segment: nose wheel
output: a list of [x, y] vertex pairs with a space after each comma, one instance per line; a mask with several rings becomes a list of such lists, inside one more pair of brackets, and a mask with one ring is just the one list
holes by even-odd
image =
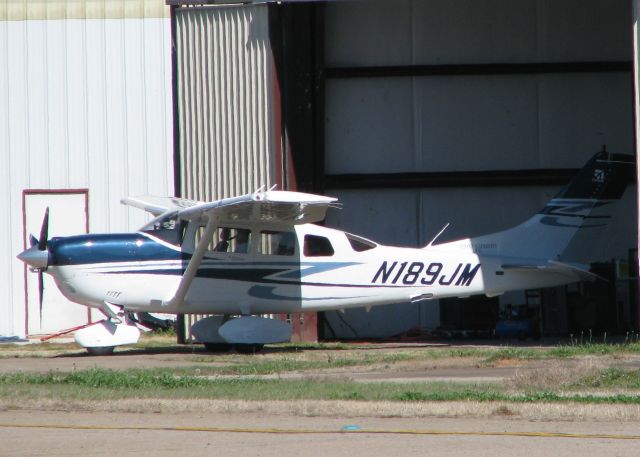
[[85, 348], [90, 355], [95, 356], [100, 356], [109, 355], [113, 353], [115, 348], [115, 346], [106, 346], [102, 347], [87, 347]]
[[104, 320], [75, 332], [75, 341], [92, 355], [107, 355], [111, 354], [116, 346], [135, 344], [139, 341], [140, 331], [136, 326], [127, 324], [126, 322], [111, 320]]

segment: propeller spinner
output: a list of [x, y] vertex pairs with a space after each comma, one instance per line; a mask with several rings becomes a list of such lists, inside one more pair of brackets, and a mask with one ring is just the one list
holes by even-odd
[[47, 249], [49, 221], [49, 209], [47, 206], [41, 227], [39, 240], [32, 235], [30, 235], [30, 247], [18, 255], [17, 258], [27, 264], [33, 271], [42, 271], [47, 269], [49, 257], [49, 253]]

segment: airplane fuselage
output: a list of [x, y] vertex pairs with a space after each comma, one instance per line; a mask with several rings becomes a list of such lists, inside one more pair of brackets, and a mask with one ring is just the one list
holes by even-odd
[[42, 222], [40, 240], [30, 237], [30, 247], [17, 256], [34, 270], [51, 274], [64, 295], [74, 302], [99, 308], [108, 320], [76, 332], [76, 341], [88, 349], [107, 348], [136, 342], [140, 332], [126, 311], [190, 314], [216, 314], [191, 327], [201, 342], [258, 345], [289, 340], [291, 328], [280, 321], [251, 315], [333, 310], [474, 295], [496, 296], [508, 291], [549, 287], [595, 278], [588, 265], [576, 262], [578, 253], [589, 248], [595, 234], [612, 218], [611, 208], [621, 197], [634, 169], [634, 157], [602, 151], [594, 155], [570, 182], [543, 209], [519, 225], [500, 232], [417, 248], [383, 246], [354, 235], [312, 224], [325, 218], [327, 209], [337, 204], [336, 198], [296, 192], [259, 189], [254, 193], [202, 203], [173, 197], [128, 198], [122, 201], [157, 216], [137, 233], [90, 235], [48, 239], [48, 210]]
[[[535, 275], [535, 284], [526, 272], [505, 272], [501, 267], [505, 259], [476, 252], [460, 243], [436, 245], [421, 249], [383, 246], [371, 243], [355, 244], [352, 236], [344, 232], [310, 224], [295, 226], [295, 246], [285, 253], [271, 252], [252, 245], [243, 253], [207, 251], [183, 303], [172, 301], [193, 252], [193, 242], [187, 229], [182, 245], [170, 243], [152, 233], [139, 232], [128, 234], [86, 235], [53, 239], [49, 243], [50, 261], [48, 270], [65, 296], [76, 303], [99, 307], [105, 302], [121, 306], [130, 311], [224, 314], [255, 314], [318, 311], [416, 301], [449, 297], [465, 297], [478, 294], [498, 295], [507, 290], [555, 285], [562, 282], [557, 275]], [[309, 240], [319, 243], [320, 249], [312, 250]], [[259, 235], [252, 233], [252, 239], [257, 240]]]

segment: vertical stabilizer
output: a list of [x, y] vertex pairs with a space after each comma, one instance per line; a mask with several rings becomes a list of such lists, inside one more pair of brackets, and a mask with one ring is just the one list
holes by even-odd
[[572, 253], [581, 248], [576, 242], [592, 244], [598, 234], [610, 221], [614, 203], [620, 199], [634, 172], [634, 157], [626, 154], [614, 154], [603, 151], [594, 155], [570, 182], [536, 215], [514, 228], [492, 234], [476, 237], [471, 240], [471, 245], [482, 251], [489, 249], [491, 254], [510, 257], [564, 260], [571, 260], [564, 255], [570, 243]]

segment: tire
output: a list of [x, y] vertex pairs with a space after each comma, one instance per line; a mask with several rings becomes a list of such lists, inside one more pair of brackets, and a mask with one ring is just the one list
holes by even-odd
[[97, 356], [111, 355], [114, 351], [115, 346], [107, 346], [103, 347], [87, 347], [85, 348], [90, 355]]
[[231, 344], [227, 343], [204, 343], [205, 350], [208, 352], [217, 353], [227, 352], [231, 350], [232, 346]]
[[241, 354], [254, 354], [261, 351], [264, 346], [263, 344], [237, 344], [233, 346], [236, 351], [237, 352]]

